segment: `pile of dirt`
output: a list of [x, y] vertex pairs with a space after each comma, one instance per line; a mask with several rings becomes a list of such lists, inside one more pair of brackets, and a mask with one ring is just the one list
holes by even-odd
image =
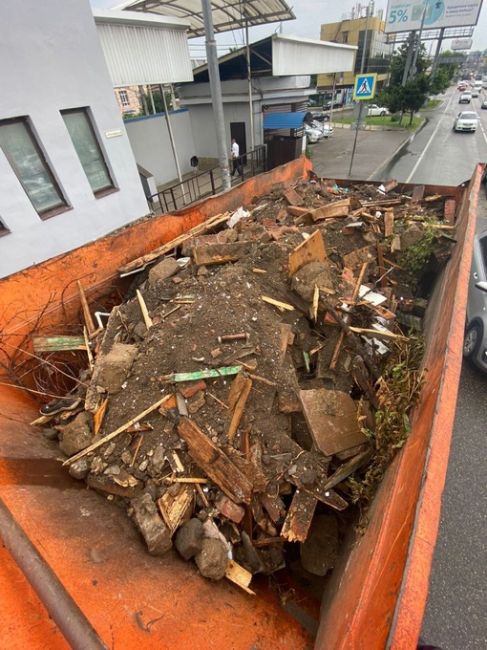
[[359, 497], [373, 498], [371, 476], [380, 478], [405, 432], [399, 429], [396, 437], [380, 435], [385, 424], [376, 417], [385, 404], [393, 409], [390, 387], [404, 372], [410, 377], [408, 402], [399, 395], [404, 416], [412, 406], [421, 386], [420, 357], [406, 366], [397, 361], [419, 340], [432, 276], [444, 265], [453, 244], [452, 226], [443, 221], [445, 198], [396, 193], [394, 181], [381, 187], [359, 184], [340, 188], [334, 181], [312, 178], [289, 189], [277, 188], [245, 210], [214, 219], [181, 238], [171, 255], [161, 258], [158, 252], [135, 261], [120, 271], [137, 271], [129, 298], [113, 309], [103, 331], [91, 336], [94, 365], [82, 374], [83, 381], [65, 403], [49, 406], [41, 421], [58, 440], [71, 475], [127, 509], [151, 553], [161, 555], [174, 545], [184, 560], [193, 559], [202, 575], [214, 580], [226, 577], [247, 591], [253, 574], [269, 574], [285, 566], [289, 542], [300, 544], [301, 564], [307, 572], [322, 576], [333, 568], [339, 551], [344, 522], [353, 519], [353, 504]]

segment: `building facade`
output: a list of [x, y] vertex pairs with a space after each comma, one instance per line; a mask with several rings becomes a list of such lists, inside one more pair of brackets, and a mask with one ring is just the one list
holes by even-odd
[[113, 91], [88, 0], [24, 0], [19, 3], [3, 3], [0, 7], [0, 72], [5, 91], [0, 98], [0, 176], [2, 190], [0, 194], [0, 273], [2, 277], [82, 245], [147, 214], [148, 208], [130, 145]]
[[127, 86], [127, 87], [114, 88], [115, 97], [117, 101], [121, 114], [126, 118], [134, 116], [137, 116], [143, 112], [143, 105], [140, 88], [137, 86]]
[[353, 18], [321, 25], [320, 40], [358, 46], [353, 70], [338, 72], [335, 76], [331, 74], [318, 75], [317, 88], [332, 88], [334, 81], [337, 88], [353, 87], [355, 75], [360, 72], [363, 58], [364, 58], [364, 71], [378, 74], [379, 85], [388, 79], [390, 63], [394, 45], [387, 44], [387, 36], [385, 32], [385, 22], [380, 14], [375, 16]]

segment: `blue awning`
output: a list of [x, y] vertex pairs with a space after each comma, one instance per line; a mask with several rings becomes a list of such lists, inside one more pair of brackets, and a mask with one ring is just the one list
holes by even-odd
[[298, 129], [302, 128], [305, 117], [307, 113], [303, 111], [298, 112], [277, 112], [265, 113], [264, 118], [264, 129]]

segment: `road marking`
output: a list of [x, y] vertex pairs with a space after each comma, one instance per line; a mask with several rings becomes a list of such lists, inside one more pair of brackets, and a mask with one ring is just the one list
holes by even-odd
[[479, 123], [482, 134], [484, 139], [487, 145], [487, 135], [482, 122], [480, 118], [479, 119]]
[[443, 117], [449, 108], [454, 96], [455, 96], [453, 92], [448, 103], [441, 115], [436, 126], [425, 147], [423, 151], [406, 180], [406, 183], [409, 183], [417, 170], [429, 148], [441, 125]]

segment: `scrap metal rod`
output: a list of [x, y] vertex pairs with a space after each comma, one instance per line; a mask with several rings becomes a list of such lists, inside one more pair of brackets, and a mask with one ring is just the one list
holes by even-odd
[[0, 538], [30, 583], [68, 643], [75, 650], [106, 650], [107, 648], [89, 621], [68, 593], [56, 575], [34, 546], [2, 500], [0, 498]]

